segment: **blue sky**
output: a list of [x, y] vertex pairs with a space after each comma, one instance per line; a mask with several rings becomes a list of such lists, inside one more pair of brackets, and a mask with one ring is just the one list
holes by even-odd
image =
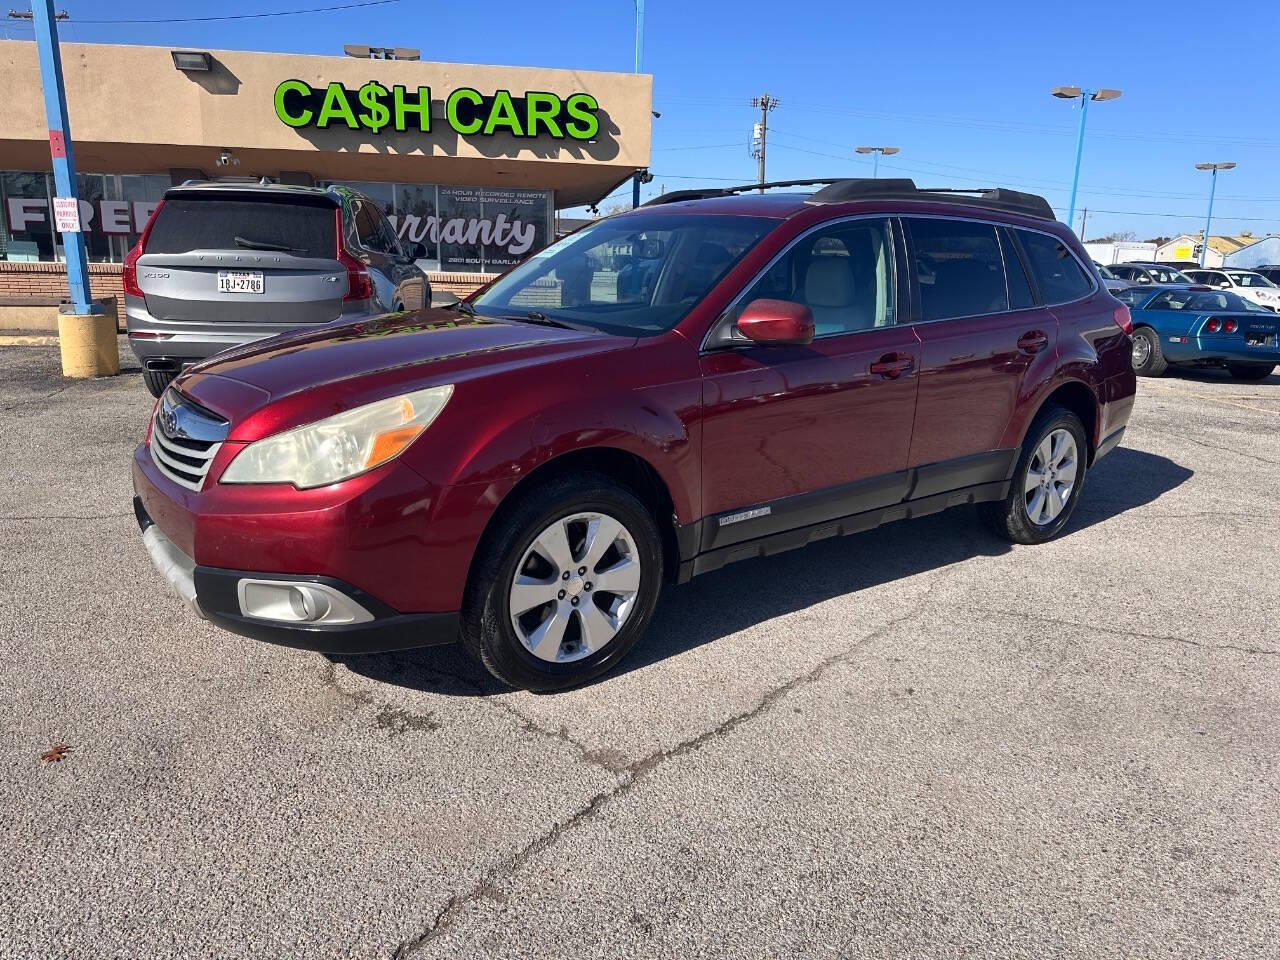
[[[645, 191], [755, 180], [755, 161], [746, 154], [750, 128], [758, 116], [748, 101], [765, 90], [782, 101], [770, 117], [769, 179], [870, 175], [870, 163], [852, 154], [856, 144], [897, 144], [902, 153], [881, 163], [881, 175], [912, 176], [920, 185], [1003, 185], [1043, 193], [1056, 208], [1066, 209], [1078, 116], [1072, 104], [1048, 95], [1057, 84], [1120, 88], [1122, 99], [1091, 105], [1078, 206], [1090, 209], [1086, 236], [1131, 229], [1141, 239], [1202, 228], [1209, 176], [1193, 169], [1194, 162], [1234, 160], [1239, 167], [1219, 177], [1213, 232], [1280, 232], [1280, 67], [1276, 60], [1280, 2], [1218, 4], [1168, 2], [1139, 10], [1115, 3], [1044, 4], [1027, 2], [960, 4], [647, 0], [644, 70], [655, 76], [654, 181]], [[630, 71], [634, 60], [634, 0], [456, 3], [408, 0], [355, 10], [256, 21], [147, 24], [91, 24], [90, 19], [191, 17], [333, 5], [344, 0], [190, 0], [186, 2], [64, 0], [73, 20], [62, 28], [64, 41], [141, 43], [337, 54], [344, 42], [420, 47], [424, 59]], [[30, 27], [8, 26], [9, 36], [30, 36]]]

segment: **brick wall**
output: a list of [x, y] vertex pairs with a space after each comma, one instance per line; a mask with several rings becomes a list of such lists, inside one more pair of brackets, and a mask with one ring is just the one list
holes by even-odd
[[[69, 295], [65, 267], [62, 263], [44, 262], [0, 261], [0, 298], [66, 299]], [[124, 300], [121, 282], [122, 264], [104, 263], [90, 263], [89, 268], [89, 281], [92, 293], [96, 298], [115, 296], [120, 303]]]
[[[64, 264], [51, 262], [0, 261], [0, 300], [21, 298], [46, 299], [65, 299], [69, 296]], [[90, 263], [89, 270], [91, 290], [95, 298], [114, 296], [123, 304], [123, 293], [121, 279], [122, 265], [117, 263]], [[433, 292], [450, 292], [460, 297], [465, 297], [492, 278], [488, 275], [456, 273], [429, 273]]]

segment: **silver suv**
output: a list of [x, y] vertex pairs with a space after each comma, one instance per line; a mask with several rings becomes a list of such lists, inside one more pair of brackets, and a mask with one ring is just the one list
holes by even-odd
[[169, 190], [124, 264], [123, 282], [129, 343], [142, 365], [147, 388], [157, 397], [182, 368], [230, 347], [304, 327], [423, 307], [431, 303], [428, 277], [415, 263], [427, 254], [421, 243], [402, 244], [375, 202], [349, 188], [292, 186], [262, 181], [236, 182], [191, 182]]

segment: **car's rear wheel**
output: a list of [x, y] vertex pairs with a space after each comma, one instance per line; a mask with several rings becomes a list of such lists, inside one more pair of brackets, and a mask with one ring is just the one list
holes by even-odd
[[611, 669], [639, 640], [652, 617], [663, 576], [663, 549], [651, 511], [633, 493], [602, 474], [581, 473], [552, 480], [521, 496], [519, 502], [497, 519], [481, 546], [464, 601], [461, 632], [465, 646], [493, 676], [507, 684], [537, 691], [555, 690], [585, 682]]
[[1228, 364], [1227, 369], [1232, 378], [1244, 381], [1255, 382], [1263, 380], [1270, 376], [1275, 367], [1269, 364]]
[[1134, 371], [1140, 376], [1157, 377], [1163, 375], [1169, 366], [1163, 354], [1158, 335], [1151, 327], [1139, 327], [1132, 332], [1131, 360]]
[[175, 373], [171, 371], [157, 370], [149, 370], [143, 369], [143, 379], [145, 384], [152, 396], [159, 398], [175, 377]]
[[1053, 405], [1040, 412], [1028, 433], [1015, 469], [1008, 494], [1004, 500], [980, 505], [980, 512], [991, 528], [999, 535], [1015, 543], [1034, 544], [1045, 542], [1058, 534], [1068, 521], [1078, 501], [1085, 478], [1088, 449], [1083, 425], [1076, 413]]

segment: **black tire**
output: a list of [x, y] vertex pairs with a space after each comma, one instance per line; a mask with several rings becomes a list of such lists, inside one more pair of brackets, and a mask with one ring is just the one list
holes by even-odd
[[1231, 377], [1238, 380], [1256, 382], [1263, 380], [1270, 376], [1275, 368], [1274, 365], [1248, 364], [1228, 364], [1227, 369]]
[[[1131, 355], [1131, 360], [1135, 373], [1140, 376], [1151, 377], [1159, 377], [1165, 373], [1169, 365], [1163, 354], [1158, 334], [1151, 327], [1138, 327], [1133, 332], [1132, 337], [1135, 342], [1135, 349]], [[1141, 345], [1146, 346], [1145, 359], [1139, 362], [1138, 355], [1142, 352]], [[1141, 344], [1137, 343], [1141, 337]]]
[[[663, 545], [652, 512], [638, 497], [608, 476], [592, 472], [583, 472], [552, 479], [527, 492], [496, 518], [481, 543], [469, 579], [461, 613], [461, 637], [464, 646], [495, 678], [510, 686], [536, 691], [552, 691], [584, 683], [612, 669], [640, 639], [652, 617], [663, 580]], [[631, 612], [616, 635], [599, 650], [579, 660], [555, 663], [536, 657], [518, 636], [511, 622], [509, 588], [521, 560], [536, 538], [558, 519], [584, 512], [602, 512], [620, 521], [632, 536], [641, 565], [640, 582]]]
[[143, 375], [144, 383], [153, 397], [160, 397], [176, 375], [173, 371], [149, 370], [143, 369]]
[[[979, 513], [996, 534], [1014, 543], [1023, 544], [1043, 543], [1057, 535], [1067, 523], [1078, 501], [1083, 488], [1087, 470], [1088, 447], [1084, 428], [1078, 416], [1069, 410], [1055, 405], [1041, 410], [1027, 433], [1011, 480], [1009, 493], [1003, 501], [979, 504]], [[1070, 432], [1075, 442], [1077, 451], [1075, 480], [1067, 500], [1058, 516], [1046, 524], [1034, 523], [1028, 512], [1026, 480], [1029, 468], [1040, 444], [1059, 428]]]

